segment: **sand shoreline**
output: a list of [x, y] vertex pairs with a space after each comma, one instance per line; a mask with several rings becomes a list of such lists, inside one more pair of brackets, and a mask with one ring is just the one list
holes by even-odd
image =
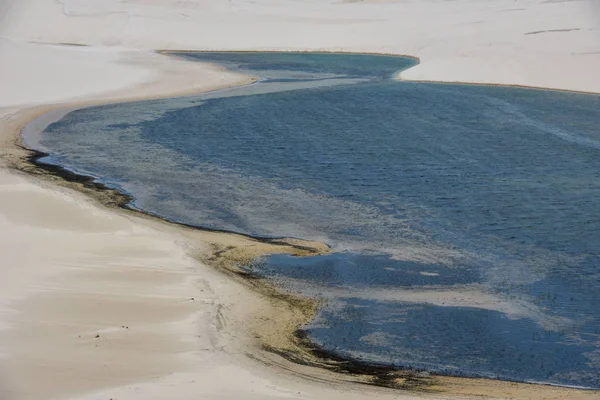
[[414, 60], [416, 64], [407, 68], [400, 70], [394, 75], [394, 79], [405, 82], [437, 84], [450, 84], [472, 86], [495, 87], [515, 88], [570, 93], [596, 95], [600, 95], [600, 91], [590, 91], [562, 88], [556, 88], [540, 86], [503, 83], [461, 81], [455, 80], [407, 79], [400, 76], [409, 70], [418, 66], [421, 62], [420, 57], [408, 54], [398, 53], [350, 51], [322, 50], [266, 50], [262, 51], [256, 50], [241, 50], [226, 50], [155, 50], [159, 54], [170, 55], [175, 57], [179, 54], [210, 53], [220, 52], [229, 53], [281, 53], [304, 54], [341, 54], [356, 55], [385, 56], [402, 57]]
[[[566, 393], [564, 390], [567, 390], [570, 395], [587, 397], [591, 392], [570, 391], [562, 388], [556, 389], [551, 389], [548, 386], [540, 387], [538, 385], [516, 384], [508, 382], [470, 379], [439, 377], [432, 378], [424, 377], [427, 379], [434, 379], [427, 384], [428, 389], [421, 394], [427, 393], [430, 390], [437, 395], [445, 394], [468, 395], [478, 394], [480, 392], [469, 392], [469, 387], [485, 385], [487, 386], [491, 385], [504, 393], [508, 390], [510, 392], [515, 391], [517, 398], [530, 398], [528, 394], [531, 390], [558, 398]], [[233, 233], [204, 232], [201, 239], [208, 242], [212, 242], [212, 248], [202, 254], [198, 254], [196, 250], [190, 250], [195, 253], [195, 257], [207, 262], [216, 261], [217, 263], [224, 261], [229, 264], [232, 260], [247, 260], [260, 254], [267, 253], [273, 249], [258, 246], [249, 251], [243, 251], [239, 252], [235, 247], [232, 248], [230, 243], [225, 245], [218, 242], [223, 239], [215, 236], [224, 236], [228, 237], [228, 241], [233, 237], [242, 237]], [[271, 353], [260, 350], [260, 347], [264, 347], [264, 342], [254, 350], [250, 352], [252, 358], [258, 358], [272, 365], [279, 365], [280, 369], [285, 362], [284, 369], [294, 371], [300, 369], [308, 368], [309, 371], [303, 370], [302, 374], [305, 374], [314, 378], [329, 380], [333, 382], [340, 381], [347, 382], [348, 380], [367, 383], [364, 377], [356, 376], [346, 376], [337, 374], [331, 375], [321, 371], [299, 365], [290, 364], [281, 359], [277, 359], [272, 352], [276, 347], [271, 348]], [[83, 107], [109, 103], [104, 101], [100, 100], [97, 102], [74, 103], [66, 105], [56, 106], [44, 106], [26, 110], [21, 113], [12, 116], [13, 124], [13, 139], [18, 141], [20, 137], [20, 133], [23, 127], [28, 123], [46, 113], [60, 108], [69, 107], [83, 108]], [[16, 147], [9, 150], [10, 156], [8, 159], [13, 167], [18, 167], [19, 160], [23, 161], [24, 156], [26, 161], [26, 150], [13, 141]], [[308, 313], [302, 311], [291, 318], [294, 326], [294, 332], [300, 320], [308, 318], [311, 312], [314, 312], [314, 304], [304, 304], [305, 308], [309, 310]], [[261, 288], [254, 286], [254, 291], [267, 290], [263, 295], [270, 296], [275, 294], [270, 287], [261, 285]], [[80, 186], [75, 189], [82, 191], [88, 196], [97, 194], [97, 188], [93, 187], [83, 190]], [[58, 180], [44, 173], [43, 181], [49, 179], [52, 183], [62, 185], [64, 184], [60, 177]], [[184, 234], [189, 240], [198, 240], [198, 232], [186, 231]], [[286, 309], [289, 311], [289, 299], [285, 299], [279, 298], [283, 303], [279, 305], [279, 310]], [[29, 169], [25, 167], [26, 163], [21, 165], [21, 169], [25, 169], [29, 173], [36, 174], [38, 168]], [[215, 254], [225, 255], [225, 259], [210, 260], [211, 256]], [[406, 382], [406, 378], [401, 375], [398, 387], [402, 387]], [[252, 242], [252, 238], [242, 238], [235, 244], [239, 245], [245, 241]], [[273, 340], [281, 346], [280, 338], [274, 337], [269, 337], [268, 340]], [[170, 226], [168, 230], [187, 230], [184, 228]], [[385, 385], [392, 383], [395, 378], [387, 376], [388, 380]], [[235, 278], [235, 270], [230, 270], [228, 275]], [[460, 387], [460, 390], [448, 390], [449, 387]], [[95, 198], [106, 205], [106, 199]], [[494, 392], [486, 388], [486, 393], [494, 395]], [[292, 251], [296, 248], [295, 244], [287, 249]], [[287, 334], [294, 333], [289, 330], [290, 325], [287, 325], [288, 330]], [[317, 360], [313, 360], [317, 366], [321, 361]], [[162, 228], [165, 222], [158, 222]], [[73, 188], [72, 184], [67, 184], [67, 187]], [[474, 383], [475, 381], [476, 385], [469, 385], [468, 382]], [[212, 236], [212, 239], [207, 240], [207, 236]], [[281, 325], [278, 321], [273, 326]], [[7, 150], [7, 146], [3, 146], [3, 150]], [[168, 98], [174, 95], [169, 93]], [[283, 249], [277, 246], [278, 251]], [[273, 315], [272, 311], [266, 313]], [[113, 101], [120, 102], [117, 98]], [[409, 380], [408, 384], [414, 383]], [[143, 219], [154, 219], [146, 217]], [[389, 372], [385, 370], [384, 375]], [[335, 360], [339, 363], [342, 360]], [[129, 213], [129, 211], [124, 211], [124, 213]], [[248, 285], [248, 280], [244, 284]], [[121, 211], [113, 210], [119, 213]], [[284, 305], [287, 301], [288, 305]], [[269, 329], [273, 328], [270, 325]], [[380, 380], [380, 377], [375, 378]]]

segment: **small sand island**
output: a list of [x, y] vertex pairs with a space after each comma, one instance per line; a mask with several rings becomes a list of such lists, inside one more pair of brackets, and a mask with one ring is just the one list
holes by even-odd
[[[41, 399], [458, 399], [599, 399], [600, 392], [581, 388], [440, 375], [421, 369], [397, 368], [341, 357], [316, 345], [298, 329], [313, 320], [320, 302], [285, 290], [245, 267], [259, 257], [283, 253], [299, 257], [329, 254], [334, 250], [324, 241], [295, 238], [264, 238], [174, 223], [131, 207], [131, 196], [98, 179], [54, 165], [39, 163], [46, 154], [29, 148], [22, 134], [39, 135], [72, 111], [88, 107], [181, 97], [252, 84], [260, 77], [181, 57], [184, 52], [211, 51], [360, 53], [413, 56], [416, 64], [396, 74], [398, 80], [516, 86], [600, 94], [600, 8], [594, 0], [556, 2], [497, 0], [484, 2], [390, 1], [225, 1], [8, 0], [0, 3], [0, 129], [0, 398], [8, 400]], [[495, 297], [476, 296], [471, 292], [437, 292], [436, 300], [409, 290], [383, 293], [382, 300], [400, 298], [407, 301], [446, 304], [477, 303], [479, 308], [499, 310], [512, 318], [519, 318]], [[586, 367], [599, 372], [598, 349], [590, 350]], [[437, 270], [419, 270], [421, 279], [439, 277]]]

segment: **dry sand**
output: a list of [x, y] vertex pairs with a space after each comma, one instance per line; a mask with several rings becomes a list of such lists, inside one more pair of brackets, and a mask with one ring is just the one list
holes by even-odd
[[263, 2], [220, 1], [118, 0], [11, 0], [0, 3], [0, 394], [2, 400], [45, 399], [259, 399], [470, 398], [483, 395], [496, 398], [597, 399], [599, 393], [502, 382], [431, 377], [393, 381], [412, 390], [392, 390], [359, 384], [373, 378], [295, 364], [262, 349], [265, 345], [288, 351], [295, 357], [314, 362], [310, 354], [302, 351], [289, 333], [312, 314], [313, 303], [274, 294], [270, 286], [243, 279], [228, 267], [231, 260], [244, 260], [265, 252], [300, 251], [292, 246], [264, 244], [241, 236], [195, 231], [107, 206], [109, 197], [30, 168], [23, 161], [26, 152], [14, 144], [19, 132], [28, 121], [57, 108], [185, 94], [252, 82], [249, 78], [206, 65], [178, 60], [142, 49], [312, 49], [404, 53], [422, 57], [422, 64], [402, 74], [402, 78], [515, 84], [600, 92], [597, 12], [592, 2], [466, 1]]
[[211, 49], [268, 50], [305, 50], [346, 51], [403, 54], [420, 57], [421, 64], [403, 73], [403, 79], [512, 84], [600, 92], [600, 3], [596, 0], [484, 0], [388, 0], [344, 1], [340, 0], [84, 0], [4, 0], [0, 5], [0, 15], [5, 14], [6, 18], [0, 26], [0, 36], [20, 41], [81, 44], [96, 46], [123, 46], [129, 48], [207, 50]]

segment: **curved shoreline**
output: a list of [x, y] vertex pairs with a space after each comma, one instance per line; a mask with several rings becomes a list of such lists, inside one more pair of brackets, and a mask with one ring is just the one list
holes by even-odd
[[[296, 255], [321, 254], [328, 251], [328, 246], [298, 239], [281, 238], [279, 239], [259, 238], [228, 231], [221, 231], [180, 224], [126, 206], [132, 197], [94, 181], [93, 177], [78, 174], [61, 167], [42, 163], [38, 161], [45, 153], [25, 148], [20, 142], [20, 128], [14, 145], [25, 152], [13, 160], [13, 168], [32, 174], [59, 185], [77, 190], [100, 201], [104, 206], [121, 208], [174, 227], [210, 233], [217, 235], [241, 237], [250, 242], [256, 241], [268, 246], [264, 248], [238, 252], [239, 248], [224, 247], [213, 244], [212, 254], [196, 257], [206, 263], [225, 268], [229, 276], [242, 277], [245, 285], [252, 287], [254, 291], [265, 296], [274, 298], [296, 308], [305, 320], [314, 313], [316, 304], [312, 301], [282, 292], [261, 279], [251, 279], [235, 265], [274, 251], [287, 252]], [[292, 362], [325, 369], [350, 375], [342, 381], [418, 391], [462, 395], [465, 388], [460, 391], [446, 391], [443, 387], [457, 385], [470, 381], [491, 382], [487, 379], [471, 378], [454, 378], [443, 375], [431, 375], [407, 374], [401, 370], [343, 358], [314, 346], [299, 334], [297, 323], [293, 332], [287, 332], [291, 337], [287, 338], [288, 343], [300, 348], [291, 350], [262, 343], [260, 347], [272, 355], [261, 352], [250, 355], [273, 363], [272, 354], [283, 356]], [[72, 108], [78, 109], [92, 106], [123, 102], [116, 100], [109, 102], [93, 102], [82, 107], [76, 103], [70, 105], [50, 107], [55, 109]], [[525, 387], [555, 387], [548, 384], [518, 383], [526, 391]], [[507, 384], [502, 390], [506, 390], [515, 384], [509, 381], [491, 380]], [[49, 112], [47, 109], [32, 117], [26, 124]], [[560, 386], [560, 390], [570, 390]], [[305, 358], [308, 354], [314, 356]], [[318, 369], [313, 376], [318, 375]]]
[[43, 163], [40, 159], [48, 157], [49, 153], [29, 148], [20, 144], [18, 145], [31, 154], [25, 157], [27, 163], [38, 170], [61, 179], [74, 185], [88, 189], [98, 194], [107, 194], [98, 198], [106, 207], [118, 207], [129, 212], [136, 213], [170, 224], [203, 232], [235, 235], [266, 244], [290, 246], [300, 251], [305, 251], [311, 254], [326, 254], [331, 247], [325, 243], [320, 243], [299, 238], [281, 236], [271, 237], [252, 235], [234, 231], [206, 227], [174, 221], [162, 216], [130, 206], [135, 197], [117, 189], [110, 187], [100, 182], [93, 176], [77, 173], [57, 164]]
[[406, 79], [401, 77], [402, 73], [406, 72], [413, 68], [418, 66], [421, 62], [421, 58], [413, 55], [401, 53], [383, 52], [378, 53], [372, 52], [348, 51], [306, 50], [235, 50], [156, 50], [156, 53], [175, 57], [179, 54], [210, 53], [216, 53], [220, 52], [227, 53], [279, 53], [302, 54], [339, 54], [356, 55], [385, 56], [402, 57], [414, 60], [416, 64], [405, 69], [399, 71], [395, 74], [393, 79], [404, 82], [413, 83], [445, 84], [450, 85], [480, 86], [485, 87], [498, 87], [523, 89], [540, 90], [564, 93], [569, 93], [591, 95], [600, 95], [600, 92], [576, 90], [572, 89], [562, 89], [531, 85], [492, 83], [488, 83], [464, 81], [431, 80], [421, 79]]
[[[260, 293], [281, 299], [302, 310], [305, 315], [307, 323], [314, 318], [318, 301], [289, 293], [270, 284], [267, 278], [240, 268], [260, 257], [274, 254], [278, 248], [281, 252], [301, 257], [328, 254], [331, 249], [328, 244], [295, 238], [281, 237], [270, 238], [250, 235], [234, 231], [214, 229], [172, 221], [167, 218], [128, 206], [134, 197], [97, 181], [95, 177], [77, 173], [59, 165], [40, 162], [39, 160], [49, 154], [37, 150], [24, 147], [29, 154], [24, 160], [35, 169], [29, 172], [25, 165], [16, 169], [35, 174], [40, 172], [45, 176], [55, 177], [63, 181], [64, 185], [94, 197], [107, 207], [113, 207], [180, 228], [186, 228], [194, 231], [240, 237], [272, 246], [269, 250], [256, 254], [240, 256], [235, 254], [236, 248], [215, 248], [212, 253], [199, 257], [200, 261], [208, 264], [231, 275], [243, 278], [249, 286]], [[326, 369], [339, 373], [360, 376], [371, 380], [363, 383], [395, 389], [421, 390], [431, 384], [428, 379], [430, 375], [452, 378], [489, 379], [482, 376], [434, 372], [423, 369], [416, 369], [409, 366], [392, 366], [375, 362], [370, 362], [340, 355], [334, 351], [327, 350], [313, 342], [299, 324], [291, 334], [292, 341], [300, 350], [277, 348], [263, 342], [260, 347], [297, 364]], [[592, 388], [564, 386], [564, 385], [492, 378], [496, 381], [529, 384], [586, 390], [597, 390]], [[406, 381], [401, 384], [394, 382], [400, 377]]]

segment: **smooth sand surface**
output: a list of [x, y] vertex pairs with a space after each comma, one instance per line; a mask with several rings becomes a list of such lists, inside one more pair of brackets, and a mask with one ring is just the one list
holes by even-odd
[[404, 54], [420, 57], [421, 64], [403, 73], [403, 79], [512, 84], [600, 92], [600, 81], [597, 76], [600, 69], [600, 4], [597, 0], [559, 1], [529, 0], [463, 0], [451, 1], [429, 0], [257, 0], [184, 0], [3, 0], [0, 13], [7, 15], [0, 28], [0, 37], [24, 41], [79, 44], [98, 46], [121, 46], [140, 49], [235, 50], [304, 50], [347, 51]]
[[298, 251], [289, 246], [274, 246], [239, 236], [190, 230], [104, 205], [102, 195], [40, 172], [22, 161], [27, 152], [16, 145], [18, 133], [27, 123], [49, 111], [98, 103], [180, 95], [253, 82], [252, 78], [146, 51], [150, 49], [312, 49], [404, 53], [422, 57], [423, 64], [403, 73], [402, 78], [515, 84], [600, 92], [600, 54], [597, 37], [597, 12], [592, 2], [476, 1], [251, 2], [231, 1], [226, 2], [151, 0], [120, 1], [106, 0], [11, 0], [0, 3], [0, 286], [0, 400], [49, 399], [347, 399], [471, 398], [483, 395], [496, 398], [551, 399], [598, 399], [600, 395], [594, 392], [481, 380], [426, 378], [421, 392], [384, 389], [358, 383], [368, 378], [298, 365], [261, 349], [264, 345], [290, 350], [294, 345], [287, 335], [310, 315], [312, 305], [269, 296], [269, 288], [256, 287], [225, 269], [211, 257], [215, 252], [240, 261], [265, 252]]

